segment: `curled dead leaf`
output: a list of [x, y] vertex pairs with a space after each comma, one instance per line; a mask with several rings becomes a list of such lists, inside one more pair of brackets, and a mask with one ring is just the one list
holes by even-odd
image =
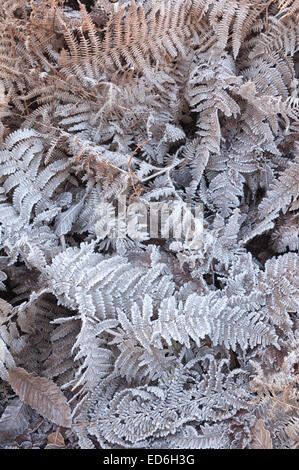
[[251, 449], [273, 449], [271, 435], [269, 431], [265, 428], [264, 422], [262, 419], [258, 419], [252, 429], [252, 434]]
[[59, 432], [53, 432], [55, 433], [51, 433], [48, 437], [48, 445], [53, 445], [56, 447], [64, 447], [65, 445], [64, 439], [61, 433]]
[[9, 369], [10, 385], [18, 396], [22, 400], [40, 413], [44, 417], [60, 426], [67, 427], [71, 427], [71, 411], [65, 396], [54, 382], [48, 379], [40, 377], [33, 373], [29, 373], [22, 368]]

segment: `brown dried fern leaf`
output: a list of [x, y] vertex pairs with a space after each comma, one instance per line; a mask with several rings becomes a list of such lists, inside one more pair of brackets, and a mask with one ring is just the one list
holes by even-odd
[[258, 419], [252, 429], [252, 436], [251, 449], [271, 449], [273, 448], [272, 443], [270, 432], [265, 428], [264, 423], [262, 419]]

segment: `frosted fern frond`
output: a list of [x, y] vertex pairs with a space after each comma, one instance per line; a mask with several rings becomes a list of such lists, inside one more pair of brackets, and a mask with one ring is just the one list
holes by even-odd
[[290, 162], [288, 167], [272, 184], [266, 196], [261, 203], [259, 207], [261, 217], [264, 216], [277, 214], [281, 209], [284, 214], [288, 206], [296, 208], [296, 205], [299, 194], [299, 180], [298, 176], [299, 172], [299, 158], [297, 155], [294, 160]]
[[291, 323], [287, 312], [298, 312], [299, 306], [299, 298], [298, 294], [299, 290], [299, 278], [298, 259], [296, 255], [292, 253], [289, 253], [267, 261], [265, 265], [265, 272], [260, 274], [260, 290], [267, 295], [267, 302], [270, 315], [273, 317], [273, 323], [277, 323], [279, 325], [283, 325]]
[[[224, 362], [219, 368], [214, 369], [216, 376], [216, 383], [212, 377], [210, 383], [200, 379], [199, 373], [191, 370], [191, 364], [183, 368], [177, 368], [172, 375], [159, 379], [159, 386], [148, 386], [122, 390], [115, 393], [113, 400], [107, 400], [104, 396], [100, 407], [97, 405], [90, 417], [90, 424], [87, 430], [90, 434], [95, 435], [100, 441], [112, 444], [117, 443], [126, 447], [153, 436], [166, 436], [177, 432], [183, 424], [208, 418], [212, 421], [217, 421], [221, 415], [232, 416], [238, 409], [247, 407], [249, 395], [244, 389], [237, 400], [236, 392], [239, 372], [232, 374], [226, 382], [227, 389], [232, 397], [226, 402], [221, 398], [218, 388], [221, 382], [225, 380], [222, 372], [226, 366]], [[208, 368], [216, 365], [207, 358]], [[101, 390], [97, 389], [93, 392], [97, 394]], [[188, 381], [189, 387], [185, 387]]]
[[240, 205], [240, 198], [243, 194], [243, 185], [245, 181], [242, 175], [238, 172], [232, 169], [231, 169], [226, 172], [223, 172], [213, 178], [209, 186], [208, 195], [208, 199], [210, 203], [214, 204], [219, 211], [219, 214], [224, 217], [230, 216], [232, 210]]
[[226, 116], [237, 115], [240, 110], [239, 106], [231, 96], [229, 92], [232, 86], [240, 83], [240, 78], [235, 75], [234, 66], [233, 62], [230, 56], [222, 53], [216, 49], [216, 53], [207, 60], [204, 54], [197, 62], [190, 75], [189, 84], [188, 99], [192, 108], [199, 115], [197, 123], [198, 129], [197, 134], [202, 137], [201, 142], [211, 152], [219, 152], [221, 134], [220, 130], [218, 112], [222, 111]]
[[130, 298], [142, 299], [149, 289], [154, 293], [158, 303], [168, 293], [174, 292], [174, 285], [169, 268], [162, 262], [153, 262], [151, 269], [139, 263], [130, 263], [125, 257], [117, 256], [109, 259], [94, 251], [94, 243], [89, 244], [82, 244], [80, 248], [69, 248], [54, 258], [52, 264], [45, 269], [44, 276], [48, 287], [57, 297], [62, 304], [72, 309], [77, 309], [84, 314], [93, 315], [103, 319], [115, 317], [117, 308], [128, 308], [128, 303]]
[[[98, 448], [289, 448], [297, 445], [298, 373], [298, 147], [299, 119], [298, 92], [298, 0], [101, 0], [88, 8], [79, 3], [79, 10], [72, 10], [75, 2], [3, 0], [0, 6], [0, 289], [13, 307], [0, 300], [0, 447], [27, 447], [27, 438], [44, 448], [48, 439], [63, 437], [44, 420], [36, 430], [36, 411], [28, 417], [13, 401], [6, 382], [13, 384], [15, 392], [56, 423], [70, 425], [70, 404], [74, 425], [63, 435], [65, 447]], [[66, 420], [49, 407], [49, 389], [63, 405]], [[36, 400], [35, 385], [43, 395]]]
[[19, 224], [28, 224], [32, 216], [33, 209], [36, 215], [55, 208], [55, 203], [52, 198], [56, 190], [66, 179], [68, 175], [68, 169], [70, 164], [67, 158], [58, 160], [43, 168], [43, 156], [45, 143], [43, 137], [35, 131], [28, 129], [13, 132], [6, 140], [0, 152], [0, 176], [5, 178], [3, 185], [6, 194], [12, 193], [12, 204], [19, 216]]
[[295, 251], [299, 249], [299, 218], [298, 214], [291, 214], [284, 215], [279, 219], [271, 236], [271, 240], [274, 248], [278, 253], [282, 253], [288, 250]]

